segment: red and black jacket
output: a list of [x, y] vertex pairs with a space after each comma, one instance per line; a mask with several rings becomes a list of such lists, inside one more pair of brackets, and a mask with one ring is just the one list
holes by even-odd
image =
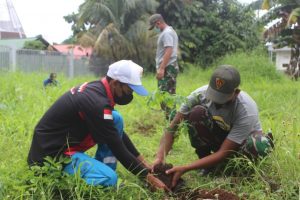
[[122, 138], [120, 138], [114, 125], [113, 120], [110, 116], [113, 109], [114, 103], [109, 86], [105, 78], [101, 81], [97, 81], [86, 83], [72, 89], [64, 94], [51, 106], [38, 123], [35, 128], [32, 142], [28, 157], [28, 165], [42, 165], [46, 156], [57, 158], [62, 155], [70, 156], [76, 152], [83, 152], [90, 148], [96, 144], [107, 144], [115, 156], [125, 168], [135, 174], [147, 175], [148, 171], [141, 162], [136, 159], [139, 154], [127, 135], [124, 133]]

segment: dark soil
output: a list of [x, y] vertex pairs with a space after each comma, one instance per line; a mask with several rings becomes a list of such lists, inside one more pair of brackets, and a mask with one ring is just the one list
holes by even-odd
[[158, 164], [160, 165], [156, 165], [153, 170], [154, 172], [154, 176], [158, 178], [169, 188], [171, 188], [172, 180], [173, 176], [174, 175], [170, 174], [169, 175], [165, 173], [165, 171], [172, 168], [174, 166], [171, 164]]
[[175, 195], [175, 198], [178, 200], [200, 200], [204, 199], [217, 200], [240, 200], [240, 198], [236, 195], [228, 191], [221, 189], [205, 190], [207, 189], [197, 189], [195, 190], [183, 192], [180, 193]]
[[[170, 194], [172, 197], [178, 200], [200, 200], [204, 199], [219, 200], [238, 200], [242, 199], [240, 198], [235, 194], [229, 191], [228, 191], [221, 189], [217, 189], [217, 188], [212, 190], [202, 189], [197, 189], [193, 190], [185, 186], [185, 183], [183, 179], [180, 179], [177, 184], [173, 189], [172, 187], [172, 194]], [[154, 167], [154, 176], [158, 178], [163, 182], [165, 183], [167, 187], [171, 188], [171, 186], [173, 175], [171, 174], [166, 174], [165, 171], [172, 168], [174, 166], [171, 164], [161, 164]]]

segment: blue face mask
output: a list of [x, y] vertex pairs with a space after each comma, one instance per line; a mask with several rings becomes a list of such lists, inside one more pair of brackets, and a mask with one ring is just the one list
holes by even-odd
[[159, 28], [155, 27], [154, 26], [154, 30], [153, 28], [154, 32], [159, 33], [161, 32]]

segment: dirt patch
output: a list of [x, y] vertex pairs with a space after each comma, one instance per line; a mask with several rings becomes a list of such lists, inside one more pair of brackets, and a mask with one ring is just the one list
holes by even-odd
[[[185, 185], [185, 181], [182, 179], [180, 179], [177, 184], [173, 189], [172, 187], [172, 192], [170, 195], [173, 199], [180, 200], [201, 200], [205, 199], [214, 200], [238, 200], [242, 199], [240, 198], [235, 194], [229, 191], [224, 190], [222, 189], [218, 189], [218, 188], [210, 190], [204, 189], [193, 189], [195, 190], [186, 187]], [[160, 164], [154, 167], [154, 176], [158, 178], [163, 182], [170, 188], [171, 186], [173, 175], [171, 174], [166, 174], [165, 171], [172, 168], [174, 166], [171, 164]]]
[[155, 126], [152, 124], [138, 124], [137, 126], [136, 124], [135, 131], [135, 132], [139, 132], [138, 133], [143, 135], [146, 136], [150, 136], [154, 134], [155, 132]]
[[215, 200], [240, 200], [240, 198], [235, 194], [231, 192], [221, 189], [205, 190], [207, 189], [197, 189], [195, 190], [183, 192], [175, 195], [173, 196], [178, 200], [200, 200], [204, 199]]

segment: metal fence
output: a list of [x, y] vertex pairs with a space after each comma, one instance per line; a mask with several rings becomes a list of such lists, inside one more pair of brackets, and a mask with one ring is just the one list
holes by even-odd
[[44, 72], [49, 73], [53, 72], [58, 73], [62, 73], [71, 78], [75, 76], [86, 75], [90, 75], [94, 74], [90, 71], [89, 63], [89, 59], [87, 57], [75, 58], [71, 50], [69, 54], [63, 54], [59, 52], [47, 51], [33, 50], [23, 49], [17, 50], [13, 48], [4, 46], [0, 46], [0, 71], [13, 71], [30, 72], [28, 73], [37, 72]]

